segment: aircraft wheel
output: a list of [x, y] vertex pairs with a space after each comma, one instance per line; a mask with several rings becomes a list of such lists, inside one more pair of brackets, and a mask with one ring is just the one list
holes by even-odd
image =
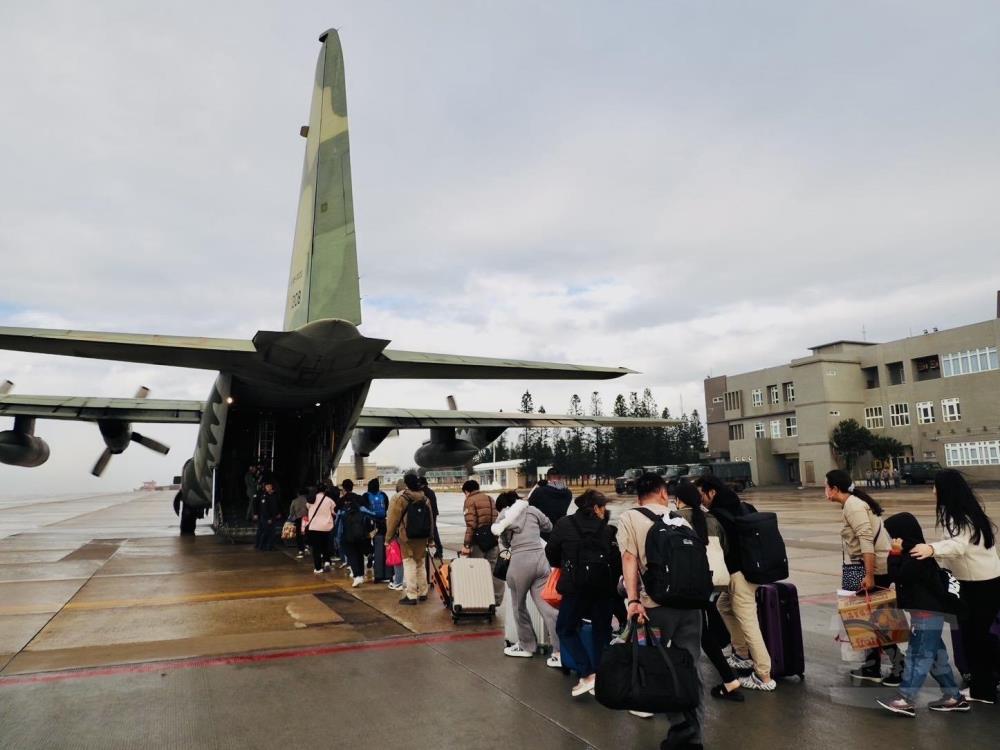
[[185, 505], [182, 505], [180, 515], [180, 535], [194, 535], [195, 533], [197, 518], [196, 514]]

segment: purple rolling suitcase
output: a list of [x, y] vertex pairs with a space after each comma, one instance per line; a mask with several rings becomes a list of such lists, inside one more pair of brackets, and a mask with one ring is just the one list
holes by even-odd
[[772, 661], [771, 677], [787, 677], [795, 675], [804, 680], [805, 663], [802, 630], [797, 589], [793, 584], [785, 583], [759, 585], [756, 593], [758, 617], [763, 637]]

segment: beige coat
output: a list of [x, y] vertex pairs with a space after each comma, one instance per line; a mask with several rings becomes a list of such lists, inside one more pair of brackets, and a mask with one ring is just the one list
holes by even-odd
[[391, 498], [387, 512], [387, 521], [386, 540], [391, 539], [398, 534], [402, 552], [404, 557], [415, 558], [422, 557], [430, 540], [428, 539], [409, 540], [406, 533], [405, 512], [410, 502], [427, 503], [426, 497], [422, 492], [409, 489], [405, 489]]
[[853, 561], [861, 561], [864, 554], [874, 554], [876, 559], [875, 566], [875, 575], [887, 574], [887, 561], [891, 543], [888, 532], [883, 528], [881, 519], [872, 512], [867, 503], [853, 495], [848, 498], [843, 507], [843, 524], [841, 535], [847, 558]]

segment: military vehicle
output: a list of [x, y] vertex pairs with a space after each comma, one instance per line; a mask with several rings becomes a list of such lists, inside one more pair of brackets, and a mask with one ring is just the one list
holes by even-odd
[[932, 462], [913, 462], [911, 463], [904, 463], [900, 468], [900, 478], [909, 485], [918, 484], [923, 484], [929, 481], [933, 481], [935, 474], [943, 469], [940, 463]]
[[689, 467], [688, 476], [692, 481], [700, 476], [713, 475], [722, 480], [736, 491], [742, 491], [753, 485], [750, 462], [716, 462], [694, 465]]
[[213, 526], [245, 524], [248, 502], [244, 475], [251, 464], [262, 464], [284, 488], [292, 489], [330, 477], [349, 441], [357, 461], [370, 455], [395, 429], [430, 429], [430, 438], [416, 453], [415, 462], [424, 469], [462, 466], [510, 427], [622, 427], [678, 424], [672, 420], [364, 407], [371, 383], [377, 379], [423, 379], [592, 380], [616, 378], [632, 371], [624, 368], [486, 358], [388, 349], [389, 341], [362, 335], [357, 328], [362, 323], [343, 53], [337, 30], [322, 33], [308, 124], [299, 131], [307, 139], [282, 331], [258, 331], [250, 340], [0, 327], [0, 349], [219, 371], [206, 401], [156, 400], [143, 388], [132, 399], [11, 395], [9, 383], [0, 390], [0, 416], [14, 417], [14, 428], [0, 433], [0, 462], [19, 467], [38, 467], [49, 458], [49, 445], [35, 433], [37, 419], [66, 419], [96, 422], [105, 446], [92, 471], [101, 476], [111, 459], [135, 443], [164, 454], [170, 448], [132, 429], [132, 423], [191, 423], [200, 425], [192, 458], [185, 463], [173, 507], [180, 517], [181, 533], [194, 534], [196, 522], [214, 508]]

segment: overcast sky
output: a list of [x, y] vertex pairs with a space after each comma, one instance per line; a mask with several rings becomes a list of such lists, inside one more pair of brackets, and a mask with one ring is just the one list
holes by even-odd
[[[374, 385], [369, 405], [442, 408], [450, 392], [463, 408], [515, 410], [526, 384], [549, 412], [563, 412], [572, 394], [599, 390], [609, 408], [616, 393], [652, 387], [661, 406], [702, 410], [704, 376], [750, 370], [800, 357], [810, 345], [838, 338], [898, 339], [932, 326], [947, 327], [993, 318], [1000, 273], [998, 259], [1000, 174], [1000, 7], [990, 2], [630, 2], [369, 2], [361, 3], [8, 3], [0, 13], [0, 324], [249, 338], [259, 329], [280, 329], [304, 144], [297, 131], [307, 120], [319, 32], [338, 26], [345, 50], [357, 235], [366, 335], [391, 339], [395, 348], [630, 366], [643, 374], [605, 383], [391, 382]], [[175, 448], [165, 459], [136, 446], [114, 460], [102, 481], [88, 475], [102, 445], [95, 425], [48, 423], [38, 429], [53, 445], [50, 462], [36, 471], [0, 466], [0, 494], [122, 489], [178, 473], [194, 442], [195, 428], [152, 426], [147, 431]], [[0, 352], [0, 377], [16, 380], [18, 393], [129, 396], [143, 383], [158, 397], [205, 398], [213, 373]], [[387, 443], [375, 458], [408, 465], [420, 434]]]

